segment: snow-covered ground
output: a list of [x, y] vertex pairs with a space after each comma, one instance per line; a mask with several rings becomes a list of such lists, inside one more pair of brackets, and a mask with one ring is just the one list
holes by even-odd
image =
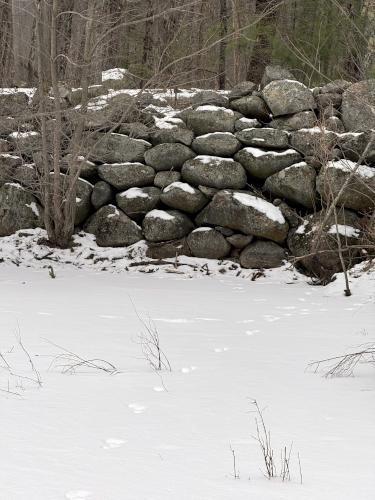
[[[250, 271], [237, 277], [232, 273], [205, 275], [192, 269], [164, 268], [149, 274], [150, 266], [127, 272], [121, 257], [111, 266], [102, 262], [101, 268], [76, 248], [70, 259], [83, 268], [52, 261], [56, 279], [50, 278], [47, 258], [26, 237], [16, 248], [16, 237], [2, 239], [0, 273], [0, 354], [0, 390], [0, 430], [0, 500], [57, 500], [61, 499], [128, 500], [372, 500], [375, 489], [375, 376], [371, 366], [361, 366], [355, 377], [327, 379], [306, 369], [310, 361], [342, 353], [375, 338], [374, 321], [375, 272], [352, 274], [353, 297], [344, 298], [342, 276], [326, 287], [309, 286], [306, 279], [285, 268], [267, 272], [266, 276], [251, 282]], [[281, 447], [292, 443], [290, 482], [265, 478], [260, 448], [253, 437], [256, 433], [252, 400], [257, 399], [270, 432], [278, 464]], [[145, 330], [140, 319], [152, 318], [173, 371], [153, 372], [143, 356], [139, 336]], [[74, 373], [61, 373], [72, 362], [61, 356], [64, 348], [86, 359], [99, 358], [115, 365], [116, 375], [77, 366]], [[230, 446], [235, 452], [240, 479], [234, 479]], [[217, 270], [221, 267], [209, 261], [209, 267]], [[297, 455], [301, 458], [302, 485]], [[37, 370], [42, 386], [28, 379], [38, 379]]]

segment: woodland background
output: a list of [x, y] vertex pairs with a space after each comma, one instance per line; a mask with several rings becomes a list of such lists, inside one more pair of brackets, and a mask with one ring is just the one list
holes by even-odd
[[[133, 84], [139, 88], [151, 82], [154, 87], [177, 87], [228, 88], [243, 80], [259, 82], [266, 64], [279, 64], [293, 70], [296, 77], [310, 86], [339, 78], [357, 80], [375, 77], [375, 0], [125, 0], [59, 0], [57, 22], [57, 65], [59, 78], [72, 84], [80, 82], [82, 67], [79, 61], [83, 50], [85, 27], [89, 6], [95, 10], [94, 31], [96, 51], [91, 71], [91, 81], [100, 81], [101, 70], [116, 67], [126, 68], [134, 76]], [[43, 9], [49, 1], [31, 0], [0, 0], [0, 86], [12, 85], [25, 86], [35, 85], [38, 80], [35, 34], [36, 15], [37, 9]], [[49, 24], [47, 20], [44, 27], [45, 47], [49, 47]]]

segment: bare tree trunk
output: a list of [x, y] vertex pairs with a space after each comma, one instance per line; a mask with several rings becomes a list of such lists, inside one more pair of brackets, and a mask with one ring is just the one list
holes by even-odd
[[219, 46], [219, 55], [218, 78], [218, 83], [219, 89], [225, 89], [226, 81], [226, 55], [227, 41], [226, 36], [228, 32], [228, 17], [227, 0], [220, 0], [220, 34], [221, 40]]
[[12, 19], [13, 41], [14, 75], [15, 84], [29, 83], [34, 80], [35, 69], [32, 63], [32, 56], [33, 38], [35, 18], [34, 0], [12, 0]]

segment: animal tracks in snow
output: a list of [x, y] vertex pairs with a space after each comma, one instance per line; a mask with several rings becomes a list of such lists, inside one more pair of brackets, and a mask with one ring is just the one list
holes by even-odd
[[125, 444], [126, 442], [125, 440], [114, 438], [109, 438], [105, 440], [103, 447], [103, 449], [112, 449], [119, 448]]
[[181, 370], [182, 373], [186, 374], [196, 370], [197, 368], [196, 366], [193, 366], [189, 367], [183, 367]]
[[260, 333], [260, 330], [259, 329], [255, 329], [253, 330], [248, 330], [244, 333], [248, 336], [253, 336], [255, 334]]
[[214, 348], [214, 352], [216, 353], [220, 353], [228, 351], [229, 349], [228, 347], [225, 347], [221, 348]]
[[139, 404], [137, 403], [132, 403], [128, 405], [128, 409], [129, 407], [135, 414], [139, 414], [143, 413], [146, 409], [148, 407]]

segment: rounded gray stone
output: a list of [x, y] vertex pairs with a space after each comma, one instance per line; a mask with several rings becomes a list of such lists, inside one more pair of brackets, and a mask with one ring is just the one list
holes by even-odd
[[168, 185], [181, 180], [181, 173], [173, 170], [169, 170], [171, 171], [161, 171], [156, 173], [154, 180], [154, 185], [162, 189]]
[[316, 108], [316, 103], [312, 92], [303, 84], [299, 82], [290, 80], [275, 80], [268, 84], [263, 90], [263, 97], [274, 116], [279, 116], [291, 114], [306, 110], [312, 110]]
[[0, 189], [0, 236], [8, 236], [21, 229], [29, 229], [38, 227], [42, 227], [43, 223], [42, 216], [42, 209], [34, 196], [23, 188], [20, 184], [14, 183], [5, 183]]
[[195, 156], [194, 152], [188, 147], [182, 144], [176, 143], [164, 143], [156, 146], [149, 150], [145, 154], [145, 162], [157, 171], [171, 170], [172, 169], [179, 170], [184, 163], [186, 161]]
[[186, 124], [197, 136], [215, 132], [234, 132], [234, 124], [237, 118], [234, 112], [230, 109], [210, 105], [198, 106], [195, 110], [190, 110], [186, 115]]
[[97, 244], [104, 247], [119, 247], [132, 245], [142, 239], [142, 232], [140, 227], [123, 212], [113, 205], [107, 205], [102, 207], [90, 217], [85, 226], [86, 232], [91, 233], [95, 235]]
[[258, 148], [250, 147], [246, 147], [238, 152], [235, 156], [235, 160], [242, 164], [243, 166], [250, 175], [258, 179], [264, 180], [271, 175], [291, 165], [300, 161], [302, 157], [298, 152], [291, 148], [283, 151], [272, 151], [262, 150]]
[[195, 138], [192, 144], [192, 148], [198, 155], [212, 155], [222, 157], [231, 157], [240, 149], [241, 145], [240, 141], [230, 132], [213, 132], [215, 133], [206, 134]]
[[117, 189], [122, 190], [132, 187], [139, 187], [153, 184], [155, 174], [155, 170], [150, 166], [139, 163], [130, 163], [107, 164], [99, 165], [98, 170], [99, 177]]
[[119, 208], [130, 217], [133, 218], [146, 213], [154, 209], [158, 204], [160, 199], [161, 191], [159, 188], [152, 186], [146, 187], [133, 187], [116, 195], [116, 201]]
[[245, 170], [241, 164], [231, 159], [212, 156], [199, 156], [186, 162], [182, 168], [182, 179], [187, 182], [197, 186], [201, 185], [213, 188], [220, 189], [226, 188], [241, 189], [246, 186], [247, 178]]
[[208, 200], [200, 190], [195, 188], [187, 183], [179, 182], [174, 182], [163, 189], [161, 196], [161, 201], [169, 207], [193, 214], [201, 210], [208, 202]]
[[246, 117], [250, 118], [254, 118], [260, 121], [265, 122], [270, 121], [270, 111], [266, 104], [262, 98], [258, 96], [246, 96], [241, 98], [231, 101], [230, 105], [232, 109], [240, 113]]
[[153, 242], [159, 242], [171, 240], [176, 240], [182, 238], [194, 229], [194, 225], [188, 216], [185, 214], [176, 210], [153, 210], [147, 213], [143, 221], [143, 232], [146, 240]]
[[208, 227], [201, 227], [196, 229], [187, 236], [187, 243], [193, 256], [195, 257], [213, 259], [221, 259], [227, 256], [230, 252], [231, 246], [226, 239], [220, 232]]
[[110, 184], [104, 181], [100, 181], [95, 183], [91, 196], [91, 202], [95, 210], [97, 210], [103, 206], [108, 204], [112, 201], [113, 197], [113, 190]]
[[272, 240], [276, 242], [283, 242], [286, 238], [288, 230], [288, 225], [279, 209], [265, 200], [247, 192], [224, 190], [218, 192], [207, 206], [200, 212], [196, 218], [196, 222], [198, 226], [206, 225], [213, 226], [217, 225], [238, 231], [247, 235], [251, 235]]
[[355, 83], [346, 89], [343, 94], [342, 107], [342, 119], [347, 131], [362, 131], [375, 129], [375, 79]]
[[248, 128], [236, 133], [237, 139], [247, 146], [253, 146], [265, 148], [283, 149], [288, 147], [288, 133], [282, 130], [271, 128]]
[[272, 241], [264, 241], [258, 240], [245, 247], [241, 253], [240, 258], [240, 263], [242, 267], [250, 269], [269, 268], [273, 268], [280, 267], [283, 263], [286, 257], [286, 250]]
[[274, 174], [267, 178], [264, 185], [264, 189], [273, 195], [303, 206], [312, 210], [316, 205], [316, 173], [315, 169], [304, 162], [300, 162], [284, 169], [279, 172]]

